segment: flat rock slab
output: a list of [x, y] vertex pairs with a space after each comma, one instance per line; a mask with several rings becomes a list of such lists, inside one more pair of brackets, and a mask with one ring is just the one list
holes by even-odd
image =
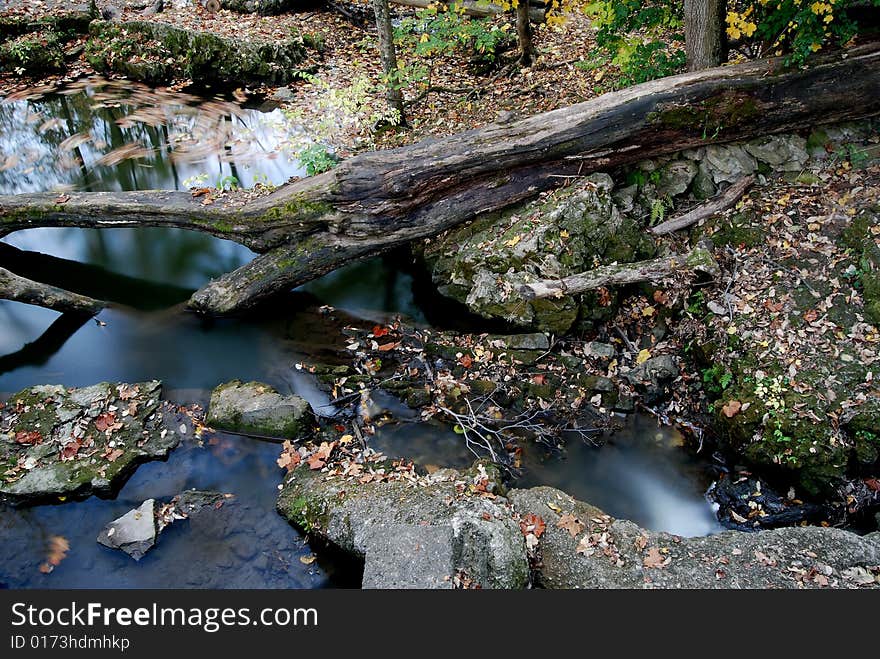
[[217, 386], [212, 392], [206, 422], [214, 428], [243, 433], [282, 438], [294, 438], [311, 433], [316, 424], [314, 415], [308, 402], [296, 395], [283, 396], [269, 385], [257, 382], [243, 383], [237, 380]]
[[428, 526], [393, 524], [376, 530], [367, 542], [370, 551], [366, 552], [362, 587], [366, 589], [374, 588], [393, 589], [447, 589], [453, 587], [455, 573], [454, 530], [452, 526]]
[[704, 588], [742, 589], [845, 587], [880, 586], [880, 532], [863, 537], [841, 529], [817, 527], [791, 527], [750, 533], [729, 531], [705, 537], [685, 538], [646, 530], [629, 521], [613, 519], [602, 511], [553, 488], [537, 487], [526, 490], [512, 490], [507, 494], [517, 513], [539, 515], [547, 525], [539, 545], [541, 564], [535, 575], [537, 585], [547, 588]]
[[157, 532], [154, 509], [155, 499], [148, 499], [140, 506], [111, 522], [101, 530], [97, 538], [97, 542], [112, 549], [119, 549], [138, 561], [156, 544]]
[[485, 492], [473, 493], [471, 485], [486, 472], [441, 470], [424, 479], [421, 485], [403, 479], [365, 484], [297, 467], [286, 478], [277, 505], [278, 511], [296, 526], [365, 561], [365, 584], [374, 588], [404, 588], [449, 587], [446, 577], [452, 573], [484, 588], [522, 588], [528, 584], [529, 571], [523, 535], [505, 500]]
[[14, 502], [32, 502], [86, 497], [95, 494], [109, 496], [145, 461], [165, 458], [179, 442], [179, 436], [164, 424], [169, 415], [160, 399], [161, 382], [152, 381], [132, 384], [106, 382], [78, 389], [55, 385], [35, 386], [14, 394], [0, 411], [0, 492]]

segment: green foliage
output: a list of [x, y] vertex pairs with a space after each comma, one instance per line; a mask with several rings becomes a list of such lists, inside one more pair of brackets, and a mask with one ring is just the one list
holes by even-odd
[[297, 152], [297, 156], [301, 163], [306, 169], [308, 175], [313, 176], [322, 173], [331, 169], [337, 164], [338, 159], [332, 151], [330, 151], [326, 145], [319, 143], [314, 143], [309, 146]]
[[840, 146], [834, 152], [834, 157], [839, 161], [849, 162], [854, 169], [863, 169], [871, 159], [867, 151], [856, 144], [849, 143]]
[[[760, 55], [787, 55], [788, 63], [801, 64], [813, 53], [828, 45], [839, 46], [845, 44], [856, 35], [858, 26], [846, 13], [847, 8], [857, 4], [866, 5], [865, 0], [729, 0], [727, 19], [727, 36], [735, 42], [751, 46], [754, 53]], [[868, 0], [867, 4], [880, 8], [880, 0]]]
[[498, 27], [491, 19], [476, 19], [465, 16], [463, 7], [452, 3], [447, 6], [435, 5], [417, 11], [414, 17], [404, 18], [395, 30], [395, 39], [401, 46], [412, 49], [416, 55], [428, 57], [465, 53], [482, 63], [495, 63], [501, 50], [508, 46], [511, 40], [507, 24]]
[[716, 396], [720, 396], [728, 387], [731, 383], [733, 379], [733, 375], [721, 364], [716, 364], [709, 368], [703, 369], [702, 373], [703, 381], [706, 391]]
[[230, 190], [235, 190], [239, 189], [240, 185], [238, 178], [232, 175], [218, 177], [215, 186], [219, 191]]
[[588, 3], [583, 9], [592, 18], [597, 30], [596, 39], [597, 47], [591, 55], [596, 63], [595, 68], [613, 66], [621, 72], [614, 86], [629, 86], [680, 72], [686, 63], [683, 35], [681, 29], [683, 24], [682, 3], [671, 0], [606, 0]]

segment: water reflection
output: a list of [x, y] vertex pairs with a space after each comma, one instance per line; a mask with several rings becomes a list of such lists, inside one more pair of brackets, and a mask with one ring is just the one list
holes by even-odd
[[130, 83], [111, 82], [92, 77], [72, 85], [60, 93], [23, 98], [13, 97], [0, 104], [0, 192], [11, 193], [56, 190], [113, 191], [159, 189], [185, 189], [194, 183], [209, 186], [236, 184], [246, 188], [258, 183], [278, 185], [292, 177], [305, 175], [294, 154], [303, 145], [304, 135], [281, 111], [263, 112], [220, 100], [207, 101], [183, 94], [158, 91]]

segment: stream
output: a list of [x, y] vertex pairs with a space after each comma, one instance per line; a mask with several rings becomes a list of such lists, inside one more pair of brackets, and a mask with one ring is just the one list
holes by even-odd
[[[398, 314], [419, 325], [468, 325], [467, 317], [452, 321], [449, 308], [399, 254], [355, 264], [293, 291], [270, 311], [244, 319], [202, 319], [180, 308], [191, 292], [212, 278], [250, 261], [254, 254], [239, 244], [179, 229], [36, 229], [15, 233], [0, 241], [0, 265], [22, 274], [117, 303], [93, 320], [73, 322], [49, 310], [6, 301], [0, 302], [0, 398], [35, 384], [87, 385], [106, 380], [163, 380], [166, 398], [182, 404], [206, 403], [213, 386], [232, 379], [265, 381], [285, 393], [301, 394], [315, 406], [326, 405], [328, 398], [295, 364], [329, 354], [343, 346], [339, 317], [385, 323]], [[278, 444], [221, 432], [198, 440], [188, 435], [167, 461], [143, 464], [114, 498], [23, 508], [0, 507], [0, 588], [167, 588], [314, 588], [358, 585], [349, 565], [319, 550], [316, 557], [302, 536], [277, 515], [273, 506], [283, 472], [277, 467]], [[268, 112], [146, 89], [81, 83], [63, 94], [0, 103], [0, 193], [79, 190], [185, 189], [191, 185], [278, 184], [304, 174], [290, 150], [298, 136], [279, 110]], [[704, 492], [711, 481], [707, 466], [686, 455], [677, 430], [659, 427], [652, 418], [637, 415], [626, 419], [601, 448], [574, 439], [556, 453], [527, 446], [517, 486], [551, 485], [643, 526], [689, 536], [709, 534], [721, 530]], [[150, 497], [165, 501], [189, 487], [234, 494], [222, 513], [174, 524], [140, 563], [95, 543], [100, 528]], [[474, 459], [449, 426], [424, 422], [394, 398], [377, 391], [373, 400], [392, 416], [370, 440], [376, 449], [426, 465], [463, 467]], [[49, 575], [39, 572], [51, 536], [64, 536], [71, 545], [66, 557]], [[332, 316], [320, 312], [323, 304], [340, 310]]]

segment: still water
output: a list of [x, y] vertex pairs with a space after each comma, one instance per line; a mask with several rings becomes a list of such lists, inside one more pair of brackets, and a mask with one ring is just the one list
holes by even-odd
[[[309, 377], [293, 367], [297, 363], [330, 355], [341, 346], [340, 324], [358, 318], [377, 323], [399, 314], [419, 324], [466, 325], [468, 320], [426, 291], [424, 280], [395, 258], [376, 259], [338, 271], [287, 295], [268, 312], [245, 319], [206, 320], [185, 312], [181, 305], [198, 286], [250, 260], [254, 254], [240, 245], [204, 235], [173, 229], [37, 229], [16, 233], [0, 241], [0, 266], [116, 303], [93, 320], [72, 322], [48, 310], [0, 301], [0, 394], [9, 394], [29, 385], [55, 382], [76, 387], [106, 380], [162, 379], [168, 397], [180, 403], [205, 402], [212, 386], [232, 378], [261, 380], [322, 406], [327, 400]], [[280, 475], [275, 444], [222, 433], [201, 443], [189, 438], [166, 462], [142, 465], [114, 499], [17, 509], [0, 508], [0, 587], [245, 587], [308, 588], [350, 584], [350, 575], [323, 554], [312, 563], [310, 547], [273, 511]], [[278, 115], [217, 104], [201, 107], [195, 98], [162, 95], [138, 88], [132, 103], [123, 91], [83, 86], [72, 94], [7, 102], [0, 106], [0, 193], [61, 189], [124, 190], [152, 188], [183, 189], [194, 176], [207, 186], [233, 175], [246, 186], [261, 181], [277, 184], [302, 173], [286, 151], [291, 130]], [[634, 417], [600, 449], [572, 439], [561, 452], [526, 451], [520, 486], [549, 484], [651, 528], [687, 535], [702, 535], [719, 529], [704, 493], [707, 482], [704, 467], [686, 457], [673, 430], [659, 429], [651, 419]], [[94, 542], [100, 527], [149, 498], [168, 499], [187, 488], [212, 489], [235, 494], [220, 514], [174, 524], [140, 563]], [[378, 397], [393, 418], [371, 440], [379, 450], [438, 466], [466, 466], [474, 458], [445, 425], [421, 423], [394, 399]], [[62, 535], [71, 543], [68, 556], [50, 575], [39, 572], [51, 536]], [[342, 310], [336, 320], [318, 311], [323, 304]], [[130, 144], [128, 155], [122, 160], [107, 156]], [[213, 134], [225, 116], [222, 141]]]

